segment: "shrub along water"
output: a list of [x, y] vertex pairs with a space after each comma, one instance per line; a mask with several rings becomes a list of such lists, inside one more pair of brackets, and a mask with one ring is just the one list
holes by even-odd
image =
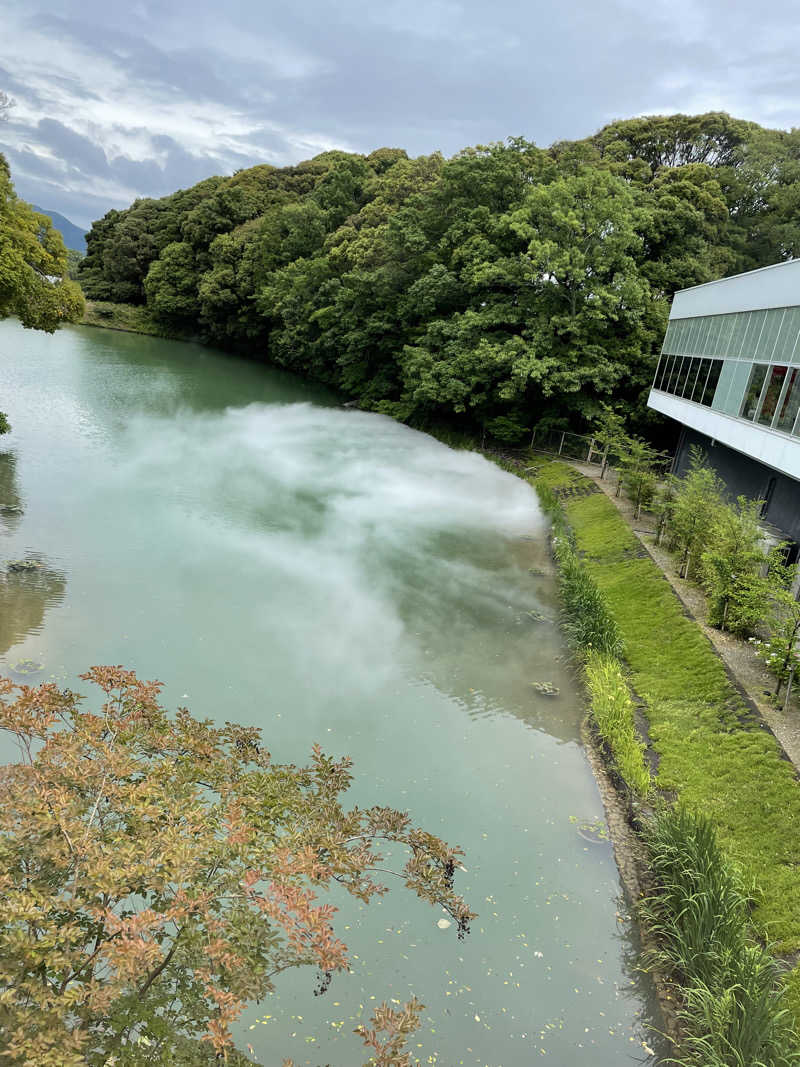
[[644, 832], [656, 889], [644, 903], [643, 913], [661, 943], [653, 959], [682, 983], [683, 1005], [679, 1013], [686, 1032], [680, 1063], [694, 1067], [796, 1067], [800, 1060], [800, 1041], [785, 1006], [786, 990], [778, 983], [779, 971], [775, 958], [750, 935], [748, 923], [749, 896], [744, 887], [741, 873], [722, 851], [709, 819], [681, 807], [661, 809], [647, 824]]
[[644, 797], [650, 792], [651, 778], [644, 756], [644, 745], [636, 734], [633, 701], [619, 660], [613, 656], [590, 650], [587, 654], [584, 669], [593, 717], [600, 733], [608, 745], [619, 773], [629, 787], [639, 796]]
[[585, 653], [596, 652], [612, 657], [620, 656], [624, 648], [618, 627], [599, 589], [586, 570], [567, 534], [563, 533], [553, 537], [554, 551], [559, 568], [559, 582], [564, 608], [564, 628], [571, 643]]

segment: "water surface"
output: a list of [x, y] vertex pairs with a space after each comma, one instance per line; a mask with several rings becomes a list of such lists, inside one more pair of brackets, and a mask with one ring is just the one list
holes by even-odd
[[[443, 914], [397, 891], [367, 909], [345, 902], [338, 927], [353, 952], [353, 974], [338, 977], [326, 997], [313, 998], [314, 974], [290, 974], [268, 1002], [250, 1010], [237, 1031], [257, 1062], [350, 1065], [363, 1061], [353, 1028], [381, 999], [419, 997], [427, 1007], [413, 1050], [422, 1063], [521, 1067], [543, 1057], [564, 1067], [585, 1062], [595, 1067], [648, 1062], [641, 1014], [648, 1010], [610, 845], [586, 840], [603, 811], [579, 741], [580, 699], [560, 633], [543, 517], [531, 488], [473, 453], [456, 452], [389, 419], [339, 408], [334, 398], [280, 373], [196, 346], [85, 328], [68, 328], [49, 338], [0, 321], [0, 408], [8, 413], [14, 433], [0, 440], [0, 562], [28, 558], [43, 564], [35, 576], [0, 572], [0, 670], [21, 681], [55, 679], [76, 688], [76, 675], [93, 663], [122, 663], [164, 683], [167, 705], [188, 704], [195, 715], [258, 725], [275, 759], [303, 761], [314, 743], [355, 761], [354, 801], [397, 806], [467, 852], [460, 887], [479, 916], [466, 942], [436, 925]], [[556, 697], [536, 693], [537, 680], [559, 688]]]

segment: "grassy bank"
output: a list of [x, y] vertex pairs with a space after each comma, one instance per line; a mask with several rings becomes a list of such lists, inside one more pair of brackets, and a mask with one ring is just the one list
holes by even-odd
[[168, 332], [151, 316], [146, 307], [124, 304], [86, 300], [86, 310], [80, 324], [179, 340], [187, 338]]
[[[644, 702], [650, 744], [657, 757], [656, 788], [691, 811], [706, 815], [726, 857], [740, 868], [747, 886], [754, 886], [747, 916], [758, 938], [786, 956], [800, 951], [800, 840], [795, 832], [800, 825], [800, 787], [793, 767], [727, 675], [724, 666], [695, 621], [688, 617], [662, 573], [647, 555], [611, 501], [603, 493], [591, 492], [591, 483], [572, 468], [555, 461], [539, 461], [535, 483], [546, 505], [560, 498], [563, 528], [568, 529], [574, 548], [617, 624], [632, 688]], [[800, 972], [796, 968], [788, 977], [786, 1005], [800, 1019]], [[616, 684], [617, 721], [630, 722], [624, 694]], [[559, 542], [564, 529], [556, 529]]]

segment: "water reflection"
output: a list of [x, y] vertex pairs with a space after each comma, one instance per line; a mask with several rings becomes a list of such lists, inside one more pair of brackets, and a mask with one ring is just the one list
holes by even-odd
[[[180, 412], [190, 411], [194, 413], [219, 412], [227, 407], [244, 405], [261, 400], [276, 403], [294, 403], [300, 395], [321, 404], [337, 404], [336, 399], [324, 388], [306, 383], [299, 387], [297, 378], [285, 371], [228, 355], [222, 361], [214, 349], [191, 342], [169, 343], [154, 337], [80, 327], [74, 327], [62, 332], [72, 334], [80, 344], [82, 359], [79, 369], [81, 395], [90, 401], [94, 416], [101, 415], [117, 428], [122, 428], [130, 414], [169, 418]], [[219, 373], [221, 364], [227, 366], [224, 376]]]
[[22, 499], [18, 489], [16, 474], [16, 457], [14, 453], [4, 450], [0, 455], [0, 532], [14, 533], [21, 520], [23, 512]]
[[[62, 573], [52, 568], [41, 558], [29, 557], [23, 561], [13, 561], [0, 571], [0, 655], [4, 655], [26, 637], [40, 631], [48, 608], [62, 601], [66, 590], [66, 579]], [[18, 674], [35, 673], [33, 661], [21, 663], [10, 663], [11, 670]]]

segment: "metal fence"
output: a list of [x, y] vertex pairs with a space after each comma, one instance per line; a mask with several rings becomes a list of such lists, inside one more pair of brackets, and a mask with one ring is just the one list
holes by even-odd
[[533, 450], [602, 465], [605, 455], [604, 449], [597, 442], [595, 436], [580, 435], [566, 431], [534, 429], [532, 436], [530, 446]]
[[[620, 455], [612, 449], [607, 452], [594, 436], [577, 434], [567, 431], [534, 429], [529, 447], [535, 451], [559, 456], [600, 466], [607, 461], [607, 467], [615, 468], [619, 467]], [[655, 463], [656, 469], [665, 474], [671, 469], [673, 457], [669, 456]]]

